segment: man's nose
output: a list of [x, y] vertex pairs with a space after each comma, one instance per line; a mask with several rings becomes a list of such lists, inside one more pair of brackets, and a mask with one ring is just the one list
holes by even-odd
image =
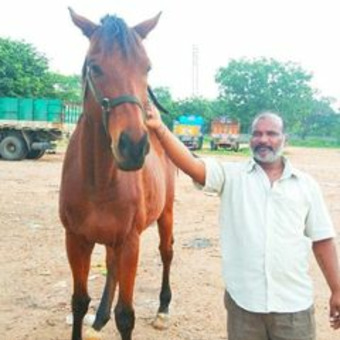
[[260, 135], [259, 142], [262, 143], [267, 143], [269, 140], [269, 136], [266, 134], [264, 133]]

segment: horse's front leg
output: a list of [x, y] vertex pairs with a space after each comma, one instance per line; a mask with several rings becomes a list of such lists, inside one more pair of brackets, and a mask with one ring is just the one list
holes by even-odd
[[157, 316], [153, 323], [153, 326], [158, 329], [167, 329], [169, 322], [169, 307], [171, 300], [172, 295], [170, 285], [170, 269], [173, 256], [173, 212], [172, 208], [164, 211], [158, 221], [158, 227], [160, 238], [160, 244], [159, 248], [163, 265], [162, 282], [160, 294], [160, 305], [158, 311]]
[[133, 295], [139, 252], [139, 234], [135, 230], [122, 245], [119, 251], [118, 273], [119, 291], [119, 296], [117, 304], [115, 308], [115, 316], [116, 324], [121, 336], [122, 340], [131, 340], [131, 336], [135, 321], [135, 313], [132, 305], [133, 299]]
[[87, 242], [81, 237], [66, 231], [66, 247], [68, 258], [72, 272], [73, 278], [73, 285], [72, 308], [73, 317], [72, 340], [82, 340], [82, 323], [90, 302], [90, 298], [88, 294], [87, 283], [90, 266], [91, 255], [94, 245]]

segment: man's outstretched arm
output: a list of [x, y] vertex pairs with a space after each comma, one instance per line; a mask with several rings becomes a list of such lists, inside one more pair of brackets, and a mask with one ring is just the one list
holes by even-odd
[[172, 134], [172, 133], [162, 121], [159, 114], [157, 110], [154, 106], [149, 106], [147, 109], [147, 117], [146, 124], [148, 128], [154, 131], [165, 151], [174, 164], [193, 179], [193, 180], [204, 186], [206, 177], [205, 164], [199, 159], [194, 157], [185, 145]]

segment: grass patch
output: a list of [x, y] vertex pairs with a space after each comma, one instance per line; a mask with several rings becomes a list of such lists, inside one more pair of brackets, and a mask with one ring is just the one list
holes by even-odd
[[316, 148], [340, 148], [340, 143], [336, 141], [332, 140], [328, 140], [315, 138], [308, 138], [310, 139], [302, 140], [295, 139], [293, 140], [289, 140], [288, 143], [289, 146], [305, 147]]
[[210, 145], [205, 144], [201, 150], [196, 150], [193, 152], [199, 155], [208, 155], [227, 156], [250, 156], [250, 150], [248, 144], [241, 144], [241, 145], [238, 151], [232, 151], [234, 150], [220, 148], [217, 150], [211, 150], [209, 146]]

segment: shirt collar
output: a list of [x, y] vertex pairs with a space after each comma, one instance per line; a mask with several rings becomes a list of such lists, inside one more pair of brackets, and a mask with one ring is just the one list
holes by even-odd
[[[299, 177], [299, 173], [297, 169], [294, 168], [289, 160], [284, 156], [282, 156], [284, 165], [284, 169], [281, 178], [298, 177]], [[249, 159], [249, 160], [246, 165], [246, 171], [249, 173], [256, 170], [260, 166], [253, 158]]]

